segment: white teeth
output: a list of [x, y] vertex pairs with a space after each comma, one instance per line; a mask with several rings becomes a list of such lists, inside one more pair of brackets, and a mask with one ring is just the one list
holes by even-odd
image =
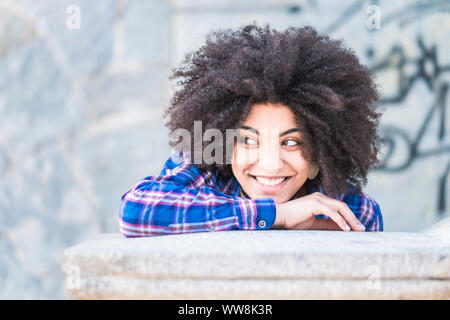
[[269, 179], [262, 177], [255, 177], [259, 183], [270, 186], [276, 185], [284, 181], [286, 178]]

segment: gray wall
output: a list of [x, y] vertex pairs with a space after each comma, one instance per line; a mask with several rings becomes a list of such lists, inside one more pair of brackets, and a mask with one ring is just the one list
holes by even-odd
[[64, 298], [60, 265], [61, 253], [64, 248], [101, 233], [118, 231], [116, 219], [121, 196], [133, 184], [145, 176], [157, 173], [168, 156], [167, 133], [161, 118], [173, 89], [167, 78], [171, 67], [176, 65], [185, 53], [201, 44], [205, 33], [215, 28], [240, 26], [255, 20], [260, 24], [269, 23], [275, 28], [309, 24], [333, 37], [342, 38], [377, 75], [382, 90], [384, 114], [380, 131], [386, 141], [381, 158], [382, 166], [370, 174], [366, 192], [381, 205], [386, 231], [419, 231], [450, 214], [450, 117], [448, 88], [450, 80], [450, 1], [267, 1], [192, 1], [134, 0], [64, 1], [0, 0], [0, 298]]

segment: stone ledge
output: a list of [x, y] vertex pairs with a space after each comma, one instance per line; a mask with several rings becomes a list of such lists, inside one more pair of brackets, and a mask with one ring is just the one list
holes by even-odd
[[450, 218], [420, 233], [402, 233], [398, 232], [364, 233], [332, 231], [305, 231], [283, 230], [214, 232], [125, 239], [121, 234], [105, 234], [65, 250], [63, 258], [63, 270], [67, 277], [65, 284], [66, 295], [75, 299], [450, 299], [450, 293]]
[[188, 280], [184, 279], [170, 280], [147, 279], [119, 277], [97, 277], [83, 280], [83, 287], [79, 290], [66, 291], [70, 298], [75, 299], [135, 299], [170, 300], [174, 299], [187, 300], [194, 299], [198, 300], [221, 299], [231, 300], [244, 299], [259, 300], [274, 299], [347, 299], [360, 300], [389, 299], [393, 300], [402, 299], [450, 299], [450, 281], [436, 280], [381, 280], [379, 287], [369, 280], [269, 280], [265, 279], [249, 280]]

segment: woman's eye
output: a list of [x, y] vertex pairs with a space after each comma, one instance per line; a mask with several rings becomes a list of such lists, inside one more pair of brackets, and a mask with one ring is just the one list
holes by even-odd
[[245, 143], [251, 145], [255, 145], [259, 142], [256, 142], [256, 140], [248, 137], [246, 138], [245, 139]]
[[257, 141], [255, 139], [248, 137], [242, 137], [240, 140], [240, 142], [246, 145], [257, 145]]
[[299, 145], [298, 141], [290, 139], [289, 140], [285, 140], [283, 141], [283, 145], [290, 146], [295, 146]]
[[[257, 146], [258, 144], [258, 140], [250, 137], [242, 137], [239, 139], [240, 143], [241, 143], [248, 146]], [[299, 141], [298, 141], [294, 139], [287, 139], [282, 142], [282, 145], [290, 147], [294, 147], [300, 145]]]

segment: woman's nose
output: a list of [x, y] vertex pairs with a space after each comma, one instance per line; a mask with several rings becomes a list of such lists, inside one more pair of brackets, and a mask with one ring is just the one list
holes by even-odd
[[279, 170], [282, 166], [282, 160], [280, 156], [280, 149], [278, 144], [267, 144], [269, 145], [264, 145], [259, 148], [258, 159], [258, 167], [267, 171], [274, 171]]

